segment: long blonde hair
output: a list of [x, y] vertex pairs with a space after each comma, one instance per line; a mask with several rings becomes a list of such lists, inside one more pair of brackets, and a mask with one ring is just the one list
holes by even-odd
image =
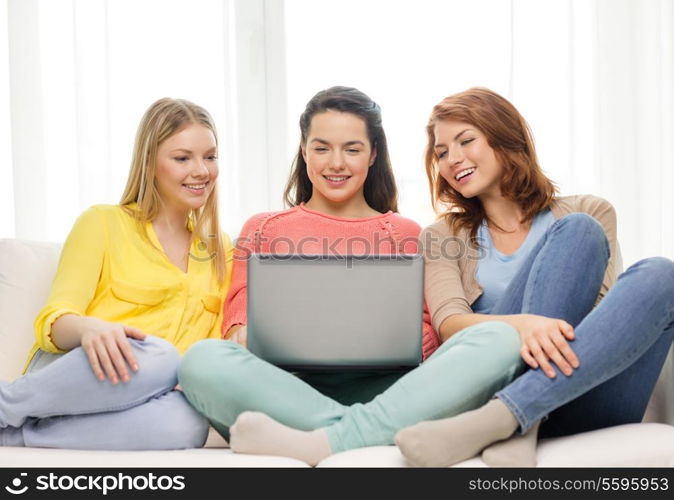
[[[145, 229], [145, 223], [153, 220], [157, 217], [162, 200], [155, 184], [157, 155], [158, 148], [164, 141], [190, 124], [200, 124], [211, 130], [217, 142], [217, 134], [213, 119], [205, 109], [184, 99], [162, 98], [151, 105], [142, 117], [136, 135], [130, 171], [125, 189], [120, 202], [121, 207], [139, 222], [142, 228], [141, 233], [150, 241]], [[218, 196], [216, 184], [204, 206], [188, 213], [186, 223], [190, 222], [192, 226], [191, 246], [196, 239], [201, 240], [200, 247], [212, 256], [214, 270], [220, 283], [224, 282], [226, 274], [225, 251], [218, 218]], [[137, 202], [137, 211], [128, 205]]]

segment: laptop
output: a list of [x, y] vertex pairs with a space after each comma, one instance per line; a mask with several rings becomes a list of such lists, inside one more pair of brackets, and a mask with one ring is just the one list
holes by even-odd
[[419, 365], [422, 359], [423, 283], [423, 257], [418, 255], [372, 256], [320, 256], [251, 254], [248, 261], [247, 339], [249, 351], [261, 358], [288, 371], [375, 370], [408, 369]]

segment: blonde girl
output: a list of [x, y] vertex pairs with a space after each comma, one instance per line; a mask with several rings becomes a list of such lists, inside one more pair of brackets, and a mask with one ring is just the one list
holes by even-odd
[[3, 446], [18, 446], [117, 450], [191, 448], [204, 445], [209, 424], [189, 405], [177, 386], [176, 370], [182, 353], [195, 341], [219, 336], [222, 300], [229, 286], [232, 248], [228, 238], [219, 228], [216, 181], [218, 174], [216, 130], [212, 119], [205, 109], [185, 100], [164, 98], [151, 105], [139, 124], [127, 185], [119, 205], [93, 205], [79, 216], [64, 245], [48, 301], [35, 320], [36, 343], [30, 354], [25, 375], [11, 383], [0, 382], [0, 439]]

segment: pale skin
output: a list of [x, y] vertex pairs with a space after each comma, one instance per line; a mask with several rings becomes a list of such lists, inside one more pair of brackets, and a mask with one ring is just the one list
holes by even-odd
[[[161, 243], [164, 254], [171, 263], [184, 273], [188, 271], [188, 256], [191, 234], [185, 224], [189, 210], [204, 206], [213, 190], [218, 174], [216, 139], [211, 130], [201, 124], [190, 123], [158, 145], [155, 181], [162, 202], [157, 216], [152, 222], [153, 229]], [[100, 380], [108, 379], [111, 383], [128, 382], [132, 373], [140, 369], [127, 338], [143, 340], [147, 335], [136, 327], [108, 322], [95, 317], [66, 314], [61, 316], [52, 324], [51, 335], [54, 344], [61, 349], [68, 350], [81, 346], [86, 353], [95, 376]]]
[[[313, 188], [311, 198], [304, 204], [307, 208], [338, 217], [349, 218], [363, 218], [381, 214], [367, 204], [364, 193], [364, 184], [369, 170], [376, 158], [376, 151], [370, 142], [365, 121], [356, 114], [328, 110], [313, 116], [306, 139], [306, 143], [302, 143], [302, 155], [307, 165], [307, 172]], [[247, 330], [245, 325], [235, 325], [229, 329], [225, 338], [247, 347]]]
[[[523, 213], [519, 205], [501, 195], [500, 184], [502, 167], [483, 133], [472, 125], [456, 121], [437, 121], [435, 128], [435, 152], [438, 158], [439, 172], [452, 188], [467, 198], [477, 197], [482, 203], [488, 218], [494, 224], [489, 224], [489, 231], [496, 249], [507, 255], [514, 253], [524, 241], [530, 229], [530, 221], [522, 223]], [[483, 322], [497, 320], [507, 322], [520, 333], [522, 358], [532, 368], [541, 368], [548, 377], [553, 379], [556, 375], [551, 363], [555, 364], [565, 376], [570, 376], [579, 365], [579, 360], [567, 342], [575, 338], [573, 327], [564, 320], [529, 314], [495, 315], [470, 313], [452, 315], [443, 321], [438, 332], [443, 341], [464, 328]], [[456, 179], [463, 172], [474, 167], [473, 173], [462, 179]]]

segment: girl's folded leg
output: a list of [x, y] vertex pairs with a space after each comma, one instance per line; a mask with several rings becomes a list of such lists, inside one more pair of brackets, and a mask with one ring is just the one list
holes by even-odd
[[195, 343], [185, 355], [179, 368], [179, 382], [189, 402], [208, 418], [219, 432], [233, 425], [239, 415], [245, 411], [260, 412], [267, 414], [285, 425], [304, 430], [312, 430], [333, 423], [341, 417], [346, 407], [324, 395], [296, 376], [255, 356], [247, 349], [232, 341], [209, 339]]
[[392, 444], [395, 433], [403, 427], [424, 419], [439, 418], [477, 407], [485, 402], [494, 392], [514, 378], [522, 366], [519, 354], [519, 336], [513, 328], [503, 322], [485, 322], [458, 333], [442, 346], [422, 365], [406, 374], [385, 391], [366, 404], [359, 403], [346, 407], [323, 395], [298, 378], [255, 357], [242, 347], [227, 341], [203, 341], [194, 346], [186, 355], [180, 369], [180, 382], [191, 402], [211, 419], [231, 427], [231, 447], [235, 451], [293, 457], [313, 465], [332, 453], [370, 445]]
[[[454, 441], [470, 439], [474, 445], [465, 450], [480, 449], [499, 439], [485, 442], [484, 435], [497, 419], [504, 419], [502, 408], [507, 408], [510, 416], [515, 418], [522, 434], [527, 432], [551, 412], [616, 376], [614, 382], [597, 391], [598, 399], [591, 403], [605, 405], [602, 409], [592, 408], [590, 412], [599, 411], [605, 425], [612, 425], [606, 414], [618, 411], [617, 418], [635, 412], [624, 408], [608, 410], [606, 398], [610, 398], [632, 386], [642, 392], [635, 400], [630, 399], [630, 406], [640, 407], [641, 416], [674, 335], [674, 263], [665, 258], [653, 258], [638, 262], [620, 276], [616, 284], [593, 311], [578, 326], [572, 346], [582, 364], [568, 377], [557, 370], [557, 376], [551, 380], [540, 370], [529, 370], [497, 394], [498, 398], [472, 413], [471, 420], [484, 420], [482, 431], [474, 433], [472, 437], [464, 433], [459, 425], [462, 415], [436, 422], [426, 435], [425, 443], [451, 450]], [[421, 455], [426, 465], [450, 465], [472, 456], [446, 452], [442, 462], [428, 460], [434, 456], [409, 445], [410, 454]], [[585, 417], [579, 413], [573, 417], [581, 421]], [[438, 433], [439, 426], [450, 431]], [[589, 421], [595, 421], [595, 429], [597, 420], [588, 414]], [[571, 404], [570, 411], [578, 407]], [[452, 461], [445, 459], [452, 454]], [[628, 372], [635, 365], [633, 373]], [[617, 376], [627, 371], [625, 376]]]
[[[648, 387], [641, 386], [640, 390], [646, 393], [637, 397], [637, 404], [644, 399], [647, 401], [672, 340], [674, 325], [674, 262], [664, 258], [649, 258], [636, 263], [618, 278], [617, 282], [600, 303], [581, 323], [576, 329], [576, 339], [571, 344], [580, 361], [580, 367], [567, 377], [557, 370], [557, 377], [551, 380], [539, 370], [529, 370], [497, 395], [511, 410], [518, 420], [523, 432], [555, 410], [624, 372], [636, 363], [634, 375], [644, 376], [643, 383], [648, 382]], [[609, 387], [616, 383], [630, 385], [626, 376], [617, 378]], [[609, 390], [620, 392], [623, 388], [617, 387]], [[627, 395], [628, 400], [633, 403], [632, 395]], [[620, 415], [627, 410], [618, 410]]]
[[76, 415], [123, 410], [143, 403], [156, 396], [170, 391], [177, 383], [177, 368], [181, 357], [171, 343], [158, 337], [149, 336], [144, 340], [129, 339], [139, 366], [138, 372], [130, 372], [131, 376], [129, 383], [120, 382], [114, 385], [108, 380], [99, 381], [93, 373], [86, 354], [80, 346], [60, 356], [45, 366], [41, 366], [39, 359], [34, 359], [27, 374], [10, 383], [0, 383], [0, 427], [21, 427], [27, 418], [42, 418], [64, 415]]
[[642, 422], [650, 397], [674, 338], [674, 324], [672, 324], [640, 358], [624, 371], [577, 398], [551, 412], [548, 418], [542, 422], [539, 434], [541, 438], [549, 438], [579, 433], [619, 425]]
[[3, 440], [5, 446], [17, 446], [93, 450], [153, 450], [195, 448], [203, 446], [208, 434], [208, 421], [191, 407], [180, 391], [173, 390], [134, 407], [125, 410], [93, 414], [51, 417], [42, 419], [30, 419], [19, 429], [8, 428]]
[[191, 404], [207, 417], [218, 431], [229, 439], [232, 450], [238, 453], [261, 454], [293, 457], [311, 464], [317, 463], [322, 457], [330, 453], [329, 444], [322, 427], [333, 423], [343, 416], [346, 407], [324, 395], [296, 376], [258, 358], [245, 348], [233, 342], [211, 339], [197, 342], [186, 354], [179, 369], [180, 384]]
[[[401, 378], [388, 389], [367, 404], [357, 404], [350, 406], [340, 421], [326, 428], [332, 451], [337, 452], [364, 446], [393, 444], [396, 433], [403, 428], [424, 420], [433, 420], [459, 414], [481, 406], [499, 389], [511, 381], [524, 367], [519, 354], [520, 343], [517, 331], [506, 323], [493, 321], [481, 323], [465, 329], [451, 337], [424, 363]], [[464, 422], [463, 432], [469, 433], [473, 422]], [[455, 441], [454, 447], [460, 447], [461, 443]]]
[[[494, 307], [493, 314], [515, 314], [526, 313], [565, 320], [575, 328], [593, 308], [603, 280], [609, 257], [609, 245], [603, 229], [595, 219], [585, 213], [573, 213], [557, 220], [538, 244], [511, 282], [499, 303]], [[482, 458], [489, 466], [534, 466], [536, 462], [537, 426], [525, 433], [497, 443], [484, 450]]]
[[565, 320], [575, 327], [593, 308], [600, 290], [609, 257], [609, 246], [601, 225], [589, 215], [582, 213], [573, 213], [557, 220], [534, 248], [529, 256], [508, 286], [501, 299], [494, 307], [490, 314], [502, 315], [527, 313]]

